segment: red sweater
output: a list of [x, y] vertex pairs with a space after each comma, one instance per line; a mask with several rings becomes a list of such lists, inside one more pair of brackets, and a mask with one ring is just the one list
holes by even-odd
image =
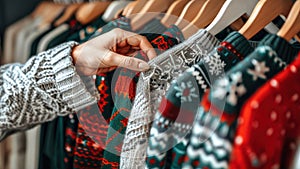
[[300, 52], [298, 58], [283, 71], [277, 75], [257, 91], [245, 104], [241, 112], [234, 143], [234, 147], [231, 156], [230, 169], [239, 169], [243, 168], [252, 169], [271, 169], [288, 168], [294, 157], [297, 146], [297, 141], [300, 141]]

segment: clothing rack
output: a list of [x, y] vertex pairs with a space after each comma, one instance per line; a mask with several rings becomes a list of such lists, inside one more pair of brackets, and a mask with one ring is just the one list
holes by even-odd
[[[58, 116], [54, 120], [24, 127], [29, 131], [16, 133], [0, 143], [0, 169], [38, 169], [119, 168], [123, 169], [140, 168], [198, 168], [209, 169], [220, 168], [224, 169], [253, 168], [267, 169], [273, 167], [299, 169], [300, 139], [298, 123], [300, 118], [298, 114], [300, 90], [297, 84], [300, 67], [300, 46], [296, 32], [291, 39], [284, 32], [294, 32], [286, 23], [298, 27], [297, 23], [290, 23], [297, 10], [296, 2], [290, 1], [284, 4], [282, 0], [273, 1], [277, 6], [284, 5], [279, 9], [267, 4], [272, 0], [254, 2], [250, 0], [240, 2], [235, 0], [202, 2], [201, 6], [196, 5], [201, 1], [177, 0], [169, 0], [164, 2], [160, 0], [140, 0], [123, 3], [94, 0], [53, 0], [42, 9], [52, 9], [50, 13], [36, 13], [34, 9], [25, 17], [6, 27], [3, 42], [3, 56], [0, 61], [4, 64], [19, 62], [23, 64], [33, 56], [48, 50], [53, 54], [59, 44], [69, 42], [74, 45], [74, 41], [80, 44], [117, 28], [138, 33], [146, 37], [156, 51], [157, 57], [150, 61], [144, 52], [140, 51], [133, 57], [147, 61], [152, 69], [141, 73], [123, 68], [119, 68], [111, 72], [95, 76], [88, 86], [93, 86], [99, 92], [100, 98], [97, 103], [62, 117]], [[261, 17], [266, 12], [271, 15], [262, 20], [255, 21], [255, 17]], [[38, 0], [27, 5], [39, 7]], [[236, 11], [228, 10], [240, 5]], [[281, 19], [283, 14], [286, 18], [285, 22]], [[281, 31], [286, 28], [291, 31]]]

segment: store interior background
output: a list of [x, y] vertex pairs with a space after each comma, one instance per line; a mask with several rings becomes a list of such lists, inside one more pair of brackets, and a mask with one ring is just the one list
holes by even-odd
[[[39, 2], [43, 1], [41, 0], [0, 0], [0, 34], [1, 50], [2, 48], [3, 50], [3, 41], [5, 28], [9, 26], [11, 24], [26, 16], [32, 12]], [[0, 60], [2, 60], [2, 49], [0, 53]]]

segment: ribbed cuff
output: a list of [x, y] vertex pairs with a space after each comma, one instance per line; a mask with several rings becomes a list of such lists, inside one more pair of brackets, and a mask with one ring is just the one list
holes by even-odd
[[56, 51], [59, 51], [54, 55], [53, 55], [50, 61], [52, 66], [53, 66], [53, 70], [55, 78], [55, 84], [58, 91], [61, 96], [62, 100], [66, 102], [67, 105], [75, 111], [77, 111], [85, 107], [96, 103], [99, 98], [99, 96], [92, 77], [83, 76], [81, 77], [76, 73], [76, 69], [72, 62], [71, 52], [73, 47], [78, 44], [75, 42], [68, 42], [56, 47]]

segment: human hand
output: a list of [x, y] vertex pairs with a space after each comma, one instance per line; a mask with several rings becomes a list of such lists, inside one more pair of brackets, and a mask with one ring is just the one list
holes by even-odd
[[117, 28], [113, 30], [97, 37], [86, 42], [73, 48], [72, 56], [75, 65], [78, 71], [83, 74], [88, 76], [108, 72], [113, 70], [118, 67], [122, 67], [137, 71], [145, 71], [149, 69], [149, 65], [145, 61], [132, 57], [137, 51], [141, 50], [145, 52], [150, 60], [154, 58], [156, 54], [149, 41], [143, 36]]

